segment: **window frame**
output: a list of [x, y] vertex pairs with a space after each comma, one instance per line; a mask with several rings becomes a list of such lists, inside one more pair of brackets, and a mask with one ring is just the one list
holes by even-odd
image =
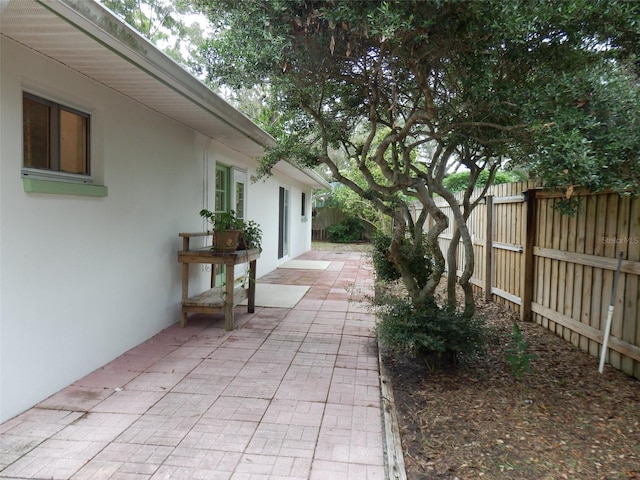
[[307, 206], [306, 197], [306, 192], [302, 191], [304, 192], [301, 192], [301, 217], [306, 217]]
[[[220, 213], [228, 211], [231, 209], [230, 200], [231, 202], [231, 180], [232, 172], [231, 167], [216, 162], [216, 168], [214, 188], [214, 203], [215, 213]], [[219, 189], [218, 187], [218, 174], [224, 174], [223, 183]], [[220, 200], [221, 205], [218, 204], [218, 200]]]
[[[23, 147], [21, 172], [23, 179], [27, 179], [47, 181], [54, 181], [70, 183], [87, 184], [92, 185], [94, 181], [91, 173], [91, 114], [86, 112], [27, 91], [22, 91], [22, 98], [22, 143]], [[25, 165], [24, 147], [25, 143], [25, 118], [24, 99], [47, 106], [50, 110], [50, 120], [47, 133], [49, 141], [49, 160], [51, 168], [42, 168]], [[61, 130], [60, 123], [61, 111], [65, 111], [83, 118], [86, 123], [84, 138], [86, 149], [84, 161], [86, 173], [73, 173], [60, 170], [61, 160]]]

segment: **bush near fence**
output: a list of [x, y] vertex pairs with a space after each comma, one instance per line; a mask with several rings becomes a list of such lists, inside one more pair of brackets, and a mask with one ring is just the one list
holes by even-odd
[[[339, 225], [346, 217], [342, 210], [338, 208], [326, 207], [320, 207], [315, 209], [312, 221], [312, 241], [330, 241], [327, 228], [334, 225]], [[372, 226], [362, 221], [362, 230], [359, 241], [368, 241], [373, 233], [374, 229]]]
[[327, 231], [327, 227], [338, 224], [344, 219], [345, 216], [341, 209], [328, 207], [321, 207], [314, 210], [314, 215], [312, 219], [312, 241], [328, 241]]
[[[492, 186], [484, 203], [477, 206], [468, 221], [474, 249], [475, 265], [472, 283], [477, 292], [518, 312], [522, 321], [535, 321], [593, 356], [599, 356], [602, 343], [619, 251], [624, 254], [616, 296], [607, 360], [613, 367], [640, 378], [640, 231], [640, 199], [607, 192], [595, 194], [583, 191], [574, 193], [580, 200], [580, 210], [573, 216], [566, 216], [554, 208], [562, 198], [561, 194], [544, 190], [531, 181]], [[450, 227], [440, 235], [440, 245], [445, 251], [451, 241], [453, 220], [450, 207], [441, 199], [439, 206], [450, 219]], [[457, 265], [464, 265], [464, 252], [461, 244], [457, 256]]]

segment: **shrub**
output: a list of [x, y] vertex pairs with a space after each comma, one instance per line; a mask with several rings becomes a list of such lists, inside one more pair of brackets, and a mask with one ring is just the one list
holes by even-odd
[[[372, 261], [376, 276], [376, 295], [373, 302], [378, 308], [378, 318], [377, 333], [382, 346], [396, 353], [405, 353], [434, 367], [457, 363], [463, 356], [471, 356], [481, 350], [484, 342], [484, 322], [479, 317], [467, 318], [452, 309], [439, 307], [433, 297], [417, 305], [407, 297], [398, 297], [398, 289], [389, 285], [402, 277], [394, 264], [388, 259], [387, 252], [391, 242], [391, 237], [381, 232], [376, 232], [372, 237]], [[432, 274], [433, 265], [431, 256], [424, 242], [414, 246], [407, 238], [401, 246], [401, 251], [410, 271], [420, 286], [424, 286]]]
[[378, 281], [394, 281], [400, 279], [400, 273], [388, 258], [386, 252], [388, 249], [391, 241], [391, 237], [377, 230], [371, 237], [371, 243], [373, 248], [371, 253], [373, 265], [376, 277]]
[[[409, 239], [405, 239], [401, 247], [401, 252], [408, 264], [410, 273], [416, 280], [420, 286], [424, 286], [432, 274], [433, 267], [432, 258], [424, 242], [418, 245], [413, 245]], [[377, 280], [391, 282], [401, 279], [401, 275], [395, 265], [387, 256], [387, 252], [391, 242], [391, 237], [379, 231], [373, 234], [371, 240], [372, 248], [372, 261]]]
[[330, 242], [339, 243], [352, 243], [360, 241], [362, 233], [364, 232], [364, 227], [360, 219], [353, 217], [345, 217], [339, 224], [333, 225], [327, 227], [327, 237]]
[[481, 351], [484, 341], [484, 321], [479, 317], [465, 318], [460, 314], [449, 309], [440, 307], [432, 299], [419, 306], [412, 304], [408, 299], [388, 296], [378, 301], [379, 306], [377, 332], [382, 346], [396, 353], [405, 353], [434, 367], [455, 364], [463, 357], [470, 357]]
[[532, 373], [531, 361], [538, 357], [534, 354], [528, 353], [529, 342], [524, 339], [524, 335], [518, 324], [514, 322], [511, 338], [511, 342], [505, 352], [505, 357], [510, 368], [514, 376], [519, 379], [525, 374]]

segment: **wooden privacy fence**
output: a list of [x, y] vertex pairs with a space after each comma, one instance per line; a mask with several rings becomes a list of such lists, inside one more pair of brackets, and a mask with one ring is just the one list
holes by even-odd
[[328, 207], [320, 207], [313, 213], [315, 213], [312, 219], [312, 241], [327, 241], [328, 238], [327, 233], [327, 227], [333, 225], [340, 223], [344, 219], [344, 214], [341, 209]]
[[[539, 188], [532, 183], [514, 183], [492, 186], [484, 203], [477, 206], [467, 222], [472, 237], [475, 261], [472, 282], [476, 290], [488, 299], [504, 304], [519, 313], [522, 320], [533, 320], [595, 357], [600, 354], [617, 262], [617, 257], [622, 251], [623, 259], [615, 301], [609, 348], [608, 361], [612, 366], [638, 378], [640, 374], [640, 201], [613, 193], [590, 194], [586, 192], [577, 192], [582, 206], [574, 216], [563, 215], [555, 208], [562, 196]], [[450, 226], [438, 239], [445, 252], [452, 238], [453, 220], [450, 208], [443, 199], [437, 204], [450, 219]], [[464, 251], [460, 243], [457, 255], [458, 266], [463, 265]]]

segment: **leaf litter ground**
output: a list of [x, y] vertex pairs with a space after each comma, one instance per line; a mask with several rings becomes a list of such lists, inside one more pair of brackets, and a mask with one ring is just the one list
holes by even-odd
[[506, 351], [512, 344], [514, 314], [500, 305], [479, 300], [478, 313], [484, 317], [491, 333], [485, 352], [477, 358], [450, 370], [433, 371], [408, 359], [382, 354], [392, 382], [408, 480], [525, 479], [640, 479], [640, 382], [606, 365], [603, 375], [598, 373], [598, 360], [535, 323], [519, 323], [525, 341], [530, 342], [526, 352], [537, 356], [531, 362], [531, 371], [516, 379], [506, 359]]

